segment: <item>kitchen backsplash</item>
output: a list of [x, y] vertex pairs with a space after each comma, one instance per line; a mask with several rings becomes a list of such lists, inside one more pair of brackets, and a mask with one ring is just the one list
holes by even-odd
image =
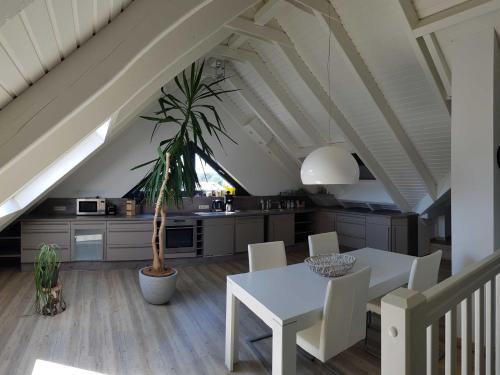
[[[30, 211], [28, 215], [76, 215], [76, 198], [48, 198], [39, 205]], [[272, 208], [278, 208], [280, 201], [284, 200], [305, 201], [306, 207], [315, 206], [310, 199], [304, 196], [298, 197], [272, 196], [234, 196], [234, 209], [239, 210], [247, 210], [260, 209], [260, 202], [262, 198], [266, 201], [270, 199], [272, 203]], [[169, 207], [169, 212], [178, 212], [183, 211], [188, 212], [209, 210], [213, 200], [224, 198], [219, 197], [195, 197], [193, 198], [183, 198], [183, 204], [178, 207]], [[125, 208], [126, 198], [106, 198], [108, 203], [114, 204], [117, 208], [117, 215], [125, 214]], [[147, 214], [154, 212], [154, 207], [149, 205], [141, 205], [138, 209], [138, 213]], [[205, 209], [200, 207], [207, 206], [209, 206]]]

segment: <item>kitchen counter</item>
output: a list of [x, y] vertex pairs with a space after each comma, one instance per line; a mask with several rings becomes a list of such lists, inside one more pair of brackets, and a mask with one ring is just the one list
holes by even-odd
[[[306, 208], [304, 209], [274, 209], [266, 211], [258, 210], [245, 210], [228, 213], [224, 212], [210, 212], [206, 211], [186, 212], [175, 212], [167, 213], [167, 219], [170, 220], [182, 219], [203, 220], [208, 220], [212, 218], [231, 217], [257, 216], [276, 215], [299, 213], [306, 213], [315, 212], [316, 208]], [[76, 215], [40, 215], [24, 216], [21, 221], [53, 220], [76, 221], [119, 221], [123, 220], [128, 221], [146, 221], [154, 219], [152, 214], [139, 214], [134, 216], [118, 215], [84, 215], [80, 216]], [[197, 214], [196, 212], [204, 212], [201, 214]]]
[[381, 210], [373, 211], [366, 209], [345, 208], [341, 207], [323, 207], [318, 209], [318, 211], [327, 212], [334, 212], [350, 214], [368, 215], [383, 216], [387, 216], [393, 218], [402, 218], [407, 217], [411, 215], [415, 215], [415, 213], [410, 212], [406, 213], [402, 213], [397, 211], [387, 210]]

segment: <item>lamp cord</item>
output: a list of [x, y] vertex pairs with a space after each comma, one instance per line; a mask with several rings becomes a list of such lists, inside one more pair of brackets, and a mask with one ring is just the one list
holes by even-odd
[[328, 52], [327, 69], [328, 91], [329, 102], [328, 105], [328, 119], [329, 143], [331, 144], [333, 143], [332, 139], [331, 118], [331, 74], [330, 70], [331, 64], [331, 33], [332, 35], [331, 26], [331, 9], [332, 5], [330, 0], [328, 0], [328, 29], [329, 33], [328, 38]]

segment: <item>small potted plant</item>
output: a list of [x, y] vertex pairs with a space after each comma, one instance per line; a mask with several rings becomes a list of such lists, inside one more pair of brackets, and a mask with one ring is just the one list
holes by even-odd
[[65, 303], [62, 297], [62, 287], [59, 281], [59, 274], [60, 264], [59, 257], [56, 251], [59, 247], [54, 244], [41, 244], [39, 252], [35, 260], [34, 270], [35, 288], [35, 311], [40, 314], [45, 315], [54, 315], [65, 310]]

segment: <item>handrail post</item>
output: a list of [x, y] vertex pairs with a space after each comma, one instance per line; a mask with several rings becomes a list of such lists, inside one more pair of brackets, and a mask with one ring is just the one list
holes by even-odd
[[400, 288], [383, 297], [381, 307], [382, 317], [381, 330], [382, 350], [381, 365], [382, 375], [420, 375], [426, 373], [426, 335], [425, 308], [426, 300], [425, 296], [415, 291]]

